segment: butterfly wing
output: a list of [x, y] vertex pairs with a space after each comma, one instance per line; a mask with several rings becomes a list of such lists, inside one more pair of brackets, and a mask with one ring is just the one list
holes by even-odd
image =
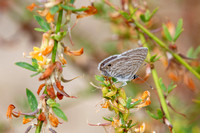
[[148, 52], [148, 48], [144, 47], [140, 47], [138, 48], [129, 50], [121, 54], [121, 56], [145, 56], [145, 59]]
[[138, 70], [141, 65], [146, 57], [148, 50], [147, 48], [143, 49], [140, 48], [135, 50], [130, 50], [125, 52], [118, 56], [119, 57], [113, 60], [114, 61], [109, 62], [110, 68], [107, 72], [113, 77], [124, 80], [131, 80], [135, 74]]

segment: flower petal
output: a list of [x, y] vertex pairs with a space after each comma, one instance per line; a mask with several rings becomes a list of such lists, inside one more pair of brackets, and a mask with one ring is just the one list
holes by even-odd
[[83, 48], [79, 49], [81, 50], [74, 51], [70, 51], [68, 47], [65, 47], [64, 49], [64, 53], [71, 56], [71, 55], [78, 56], [79, 56], [83, 54]]

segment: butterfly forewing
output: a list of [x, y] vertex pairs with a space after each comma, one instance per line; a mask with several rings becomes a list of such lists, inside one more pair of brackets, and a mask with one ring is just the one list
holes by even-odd
[[145, 59], [148, 52], [148, 48], [144, 47], [139, 47], [141, 48], [132, 49], [125, 52], [120, 55], [123, 56], [135, 56], [139, 55], [142, 56], [146, 56], [144, 57]]
[[148, 49], [144, 47], [141, 48], [133, 49], [132, 49], [121, 54], [117, 55], [111, 56], [105, 59], [100, 63], [98, 68], [105, 76], [109, 76], [117, 78], [120, 81], [128, 81], [132, 79], [139, 68], [143, 62], [147, 55]]

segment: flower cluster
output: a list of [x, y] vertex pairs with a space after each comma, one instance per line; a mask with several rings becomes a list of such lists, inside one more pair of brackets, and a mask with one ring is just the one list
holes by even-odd
[[[110, 126], [112, 126], [115, 130], [116, 133], [127, 133], [132, 131], [139, 132], [144, 132], [145, 126], [143, 123], [142, 126], [133, 128], [136, 125], [130, 117], [131, 110], [137, 110], [141, 108], [145, 107], [151, 104], [150, 97], [150, 92], [148, 91], [143, 92], [142, 96], [136, 99], [130, 98], [132, 97], [127, 97], [125, 92], [123, 88], [119, 87], [118, 89], [115, 85], [116, 81], [116, 79], [110, 77], [100, 76], [96, 75], [96, 80], [100, 81], [101, 83], [101, 87], [102, 93], [104, 100], [105, 101], [101, 104], [102, 108], [107, 108], [111, 111], [113, 111], [115, 112], [115, 116], [114, 117], [110, 117], [108, 118], [104, 117], [105, 120], [110, 122]], [[106, 124], [102, 124], [103, 127]]]
[[[40, 98], [39, 103], [34, 95], [28, 88], [26, 91], [27, 96], [30, 107], [33, 112], [29, 113], [23, 113], [20, 111], [18, 112], [14, 111], [15, 107], [13, 104], [9, 105], [7, 112], [7, 117], [12, 120], [12, 116], [17, 117], [24, 114], [23, 123], [24, 124], [34, 121], [32, 120], [37, 120], [37, 123], [32, 124], [28, 127], [26, 132], [35, 127], [36, 127], [36, 132], [39, 133], [42, 128], [50, 130], [51, 132], [55, 132], [52, 127], [57, 127], [60, 123], [57, 117], [59, 117], [67, 122], [67, 118], [63, 111], [60, 108], [60, 104], [58, 104], [56, 100], [62, 100], [64, 96], [68, 98], [76, 98], [75, 96], [71, 96], [65, 92], [62, 82], [69, 82], [77, 78], [77, 77], [68, 80], [63, 77], [63, 67], [67, 62], [66, 56], [79, 56], [83, 54], [83, 48], [75, 51], [70, 50], [70, 47], [63, 42], [63, 38], [66, 38], [69, 34], [69, 39], [72, 45], [73, 43], [71, 36], [71, 30], [73, 26], [74, 27], [76, 23], [72, 26], [68, 23], [71, 21], [71, 15], [74, 14], [77, 16], [77, 20], [82, 18], [96, 14], [97, 12], [96, 8], [92, 5], [87, 7], [77, 8], [73, 5], [74, 1], [58, 0], [50, 0], [46, 1], [41, 1], [37, 3], [33, 3], [29, 6], [27, 6], [27, 10], [34, 11], [38, 14], [34, 16], [41, 28], [35, 28], [36, 31], [43, 32], [42, 37], [42, 41], [40, 47], [33, 47], [33, 51], [29, 53], [29, 55], [24, 54], [25, 57], [33, 59], [31, 64], [24, 62], [18, 62], [15, 64], [21, 67], [32, 71], [36, 73], [30, 76], [35, 76], [41, 73], [39, 80], [43, 82], [38, 88], [37, 94], [38, 94]], [[57, 22], [55, 19], [57, 16]]]

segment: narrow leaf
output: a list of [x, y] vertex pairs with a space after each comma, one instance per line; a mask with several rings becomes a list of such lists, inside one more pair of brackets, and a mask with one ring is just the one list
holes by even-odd
[[38, 105], [38, 104], [37, 100], [35, 96], [30, 90], [26, 88], [26, 93], [28, 100], [29, 105], [32, 111], [35, 111], [37, 109]]
[[187, 52], [187, 57], [191, 58], [195, 58], [193, 57], [194, 49], [192, 46], [190, 49], [189, 47], [189, 50]]
[[42, 72], [39, 72], [35, 73], [29, 76], [32, 77], [37, 76], [37, 75], [41, 73]]
[[74, 11], [75, 12], [79, 12], [87, 10], [89, 8], [81, 8], [77, 9], [71, 6], [63, 5], [61, 5], [62, 8], [66, 10]]
[[147, 21], [148, 21], [153, 17], [156, 12], [157, 12], [158, 8], [154, 9], [152, 13], [150, 13], [152, 14], [148, 16]]
[[47, 102], [47, 104], [51, 107], [55, 107], [59, 108], [60, 106], [60, 104], [55, 102], [56, 101], [52, 99], [48, 99]]
[[29, 119], [27, 118], [33, 119], [37, 117], [35, 116], [26, 115], [24, 116], [26, 120], [27, 119]]
[[123, 115], [120, 111], [119, 114], [119, 115], [122, 125], [125, 125], [125, 121], [124, 120]]
[[167, 91], [166, 87], [162, 81], [162, 78], [160, 78], [159, 81], [160, 86], [163, 91], [166, 92]]
[[126, 104], [127, 109], [130, 109], [131, 103], [131, 99], [133, 98], [129, 97], [127, 100], [127, 106]]
[[137, 101], [132, 104], [131, 104], [130, 108], [132, 108], [138, 104], [143, 100], [141, 99]]
[[37, 72], [37, 69], [35, 67], [28, 63], [24, 62], [16, 62], [15, 64], [20, 67], [27, 69], [31, 71]]
[[151, 117], [157, 120], [160, 119], [160, 118], [152, 113], [148, 110], [146, 110], [147, 114]]
[[56, 115], [60, 118], [66, 121], [68, 120], [65, 114], [64, 113], [61, 109], [56, 107], [52, 107], [52, 109], [55, 114]]
[[161, 110], [162, 109], [158, 109], [157, 111], [158, 117], [159, 119], [163, 118], [163, 114]]
[[35, 31], [42, 32], [46, 32], [46, 31], [40, 28], [34, 28]]
[[101, 82], [105, 81], [104, 77], [97, 75], [95, 75], [95, 79], [98, 81], [102, 81]]
[[183, 31], [183, 27], [182, 29], [183, 24], [183, 20], [181, 19], [179, 19], [177, 25], [175, 32], [175, 33], [173, 41], [175, 42]]
[[194, 52], [193, 54], [193, 58], [197, 58], [200, 52], [200, 46], [198, 46]]
[[53, 6], [50, 10], [50, 12], [53, 16], [58, 10], [59, 12], [59, 6], [57, 5], [55, 6]]
[[37, 69], [39, 68], [39, 67], [38, 63], [36, 59], [32, 58], [32, 66]]
[[117, 79], [113, 77], [112, 76], [112, 81], [115, 82], [117, 82]]
[[173, 89], [177, 87], [177, 85], [174, 85], [173, 82], [171, 82], [167, 89], [168, 93], [169, 94]]
[[49, 25], [42, 17], [34, 15], [34, 17], [41, 27], [45, 32], [49, 30], [50, 30], [50, 26]]
[[103, 119], [111, 122], [113, 121], [113, 118], [109, 118], [103, 117]]
[[163, 30], [166, 37], [168, 41], [172, 42], [172, 38], [168, 29], [166, 25], [163, 24]]

